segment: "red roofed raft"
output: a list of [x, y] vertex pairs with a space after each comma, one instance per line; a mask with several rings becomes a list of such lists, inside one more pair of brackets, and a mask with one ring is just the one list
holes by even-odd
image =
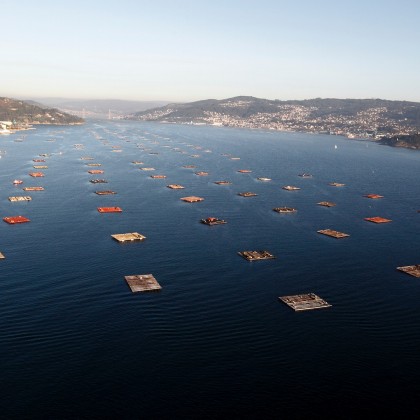
[[99, 207], [97, 208], [98, 212], [103, 213], [118, 213], [122, 212], [122, 209], [119, 207]]
[[4, 217], [3, 219], [6, 223], [11, 224], [17, 224], [30, 222], [30, 219], [27, 218], [22, 216], [13, 216], [9, 217]]
[[392, 221], [392, 220], [380, 217], [372, 217], [368, 218], [364, 218], [364, 220], [375, 223], [379, 224], [384, 223], [388, 223]]

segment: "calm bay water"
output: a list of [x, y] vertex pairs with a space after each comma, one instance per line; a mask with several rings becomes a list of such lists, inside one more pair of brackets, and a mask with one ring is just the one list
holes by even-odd
[[[397, 271], [396, 266], [420, 264], [420, 213], [419, 153], [329, 136], [145, 123], [92, 122], [80, 127], [41, 127], [25, 133], [24, 141], [15, 142], [24, 134], [2, 137], [0, 149], [7, 152], [0, 158], [1, 217], [23, 215], [32, 221], [21, 225], [0, 224], [0, 250], [7, 258], [0, 262], [1, 418], [231, 418], [356, 417], [381, 413], [408, 417], [418, 413], [420, 370], [420, 281]], [[330, 309], [297, 313], [278, 301], [277, 296], [314, 292], [333, 305]], [[153, 273], [163, 288], [159, 293], [132, 294], [123, 279], [127, 274]], [[237, 256], [239, 250], [268, 249], [277, 259], [250, 263]], [[139, 232], [147, 236], [146, 242], [120, 245], [111, 239], [111, 233]], [[28, 175], [40, 154], [48, 154], [44, 178], [32, 178]], [[339, 241], [316, 233], [327, 227], [352, 235]], [[16, 178], [24, 180], [23, 186], [44, 185], [45, 191], [27, 193], [11, 183]], [[199, 219], [211, 216], [226, 219], [227, 225], [210, 227], [200, 224]], [[121, 206], [122, 214], [98, 214], [98, 206]], [[377, 226], [362, 219], [377, 216], [392, 219], [392, 223]], [[297, 207], [297, 214], [277, 214], [271, 209], [282, 206]], [[206, 201], [187, 205], [178, 198], [196, 194]], [[87, 174], [91, 162], [102, 163], [103, 175]], [[32, 202], [10, 203], [8, 196], [31, 195]], [[117, 196], [97, 196], [94, 190], [115, 189]], [[320, 200], [338, 203], [333, 209], [316, 205]], [[371, 192], [385, 196], [375, 201], [362, 196]], [[237, 192], [256, 191], [257, 197], [243, 198]], [[184, 184], [185, 190], [169, 190], [166, 184]], [[297, 185], [301, 191], [282, 191], [282, 185]], [[106, 178], [107, 184], [90, 184], [91, 178]], [[342, 188], [329, 187], [328, 182], [346, 183]], [[167, 179], [150, 179], [151, 174], [165, 174]], [[194, 171], [209, 171], [208, 177], [198, 177]], [[214, 185], [219, 180], [231, 180], [232, 185]], [[155, 167], [155, 172], [140, 171], [138, 167]], [[314, 178], [304, 179], [297, 174], [309, 172]], [[270, 182], [257, 181], [258, 176], [273, 178]], [[251, 169], [249, 174], [238, 173], [238, 169]], [[94, 157], [92, 161], [80, 160], [84, 156]], [[83, 151], [73, 145], [84, 144]], [[197, 165], [189, 170], [182, 165]]]

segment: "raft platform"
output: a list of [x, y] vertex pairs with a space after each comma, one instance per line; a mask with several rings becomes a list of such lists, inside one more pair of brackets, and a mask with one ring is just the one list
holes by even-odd
[[364, 197], [372, 199], [379, 199], [384, 197], [384, 196], [376, 194], [368, 194], [364, 195]]
[[228, 223], [224, 220], [213, 217], [207, 217], [209, 218], [201, 219], [200, 222], [202, 223], [210, 226], [224, 224]]
[[179, 199], [181, 200], [189, 203], [198, 202], [204, 201], [204, 198], [199, 197], [195, 196], [190, 196], [181, 198]]
[[140, 168], [140, 170], [145, 171], [153, 171], [156, 169], [152, 167], [142, 167], [144, 168]]
[[44, 189], [44, 187], [39, 186], [36, 186], [32, 187], [24, 187], [23, 190], [26, 191], [43, 191]]
[[307, 173], [302, 173], [298, 175], [299, 177], [306, 178], [313, 178], [313, 176], [311, 174]]
[[151, 175], [153, 176], [149, 176], [153, 179], [164, 179], [168, 177], [165, 175]]
[[133, 275], [125, 276], [125, 280], [133, 293], [140, 292], [154, 291], [161, 290], [162, 287], [160, 285], [152, 274], [143, 274], [141, 275]]
[[336, 206], [336, 203], [325, 201], [320, 202], [316, 203], [321, 206], [328, 207], [332, 207]]
[[3, 220], [4, 221], [9, 224], [17, 224], [30, 222], [30, 219], [27, 218], [22, 216], [14, 216], [10, 217], [4, 217]]
[[108, 190], [105, 190], [101, 191], [95, 191], [95, 194], [100, 195], [109, 195], [118, 194], [114, 191]]
[[44, 177], [44, 174], [41, 172], [32, 172], [28, 174], [31, 176], [34, 177]]
[[296, 213], [297, 211], [297, 209], [288, 207], [280, 207], [276, 208], [273, 208], [273, 211], [280, 213]]
[[104, 179], [93, 179], [89, 181], [94, 184], [102, 183], [106, 183], [108, 182]]
[[93, 167], [99, 167], [103, 165], [99, 163], [89, 163], [87, 164], [86, 165], [86, 166]]
[[48, 169], [48, 166], [46, 165], [33, 165], [33, 168], [36, 169]]
[[243, 170], [239, 170], [236, 172], [241, 173], [252, 173], [252, 170], [241, 169]]
[[118, 213], [122, 212], [122, 209], [119, 207], [99, 207], [97, 208], [98, 212], [103, 213]]
[[291, 186], [287, 185], [288, 186], [283, 186], [282, 189], [289, 191], [294, 191], [302, 189], [300, 188], [295, 186]]
[[218, 185], [228, 185], [233, 184], [229, 181], [215, 181], [214, 183]]
[[82, 160], [94, 160], [94, 158], [93, 157], [85, 156], [80, 158]]
[[348, 237], [351, 235], [344, 233], [340, 232], [330, 229], [325, 229], [323, 230], [319, 230], [316, 232], [327, 236], [333, 237], [338, 239]]
[[392, 220], [380, 217], [373, 217], [369, 218], [364, 218], [364, 220], [375, 223], [379, 224], [382, 223], [388, 223], [392, 221]]
[[417, 278], [420, 278], [420, 264], [416, 264], [418, 265], [407, 266], [397, 267], [397, 270], [404, 272], [407, 274], [408, 274]]
[[209, 174], [208, 172], [202, 171], [198, 171], [200, 172], [195, 172], [195, 175], [200, 176], [208, 176]]
[[38, 163], [42, 162], [45, 162], [47, 160], [43, 159], [32, 159], [33, 162], [40, 162]]
[[250, 197], [257, 196], [258, 194], [251, 192], [244, 192], [236, 194], [243, 197]]
[[174, 189], [184, 189], [185, 187], [179, 184], [169, 184], [168, 186], [167, 184], [167, 188]]
[[193, 169], [197, 167], [194, 165], [184, 165], [183, 168]]
[[260, 178], [257, 178], [257, 180], [265, 182], [271, 181], [271, 178], [262, 177], [258, 177]]
[[331, 186], [338, 187], [342, 187], [346, 185], [343, 183], [332, 182], [328, 184]]
[[26, 201], [30, 201], [33, 199], [29, 196], [12, 196], [8, 198], [10, 202]]
[[132, 161], [133, 164], [138, 165], [143, 165], [144, 163], [140, 161]]
[[248, 261], [264, 260], [271, 259], [275, 259], [276, 257], [272, 254], [265, 250], [261, 250], [263, 251], [244, 251], [238, 252], [238, 254]]
[[131, 232], [133, 233], [113, 234], [111, 236], [112, 238], [121, 243], [137, 241], [141, 241], [147, 238], [145, 236], [141, 234], [136, 232]]
[[297, 312], [302, 311], [321, 309], [333, 306], [312, 292], [308, 294], [303, 294], [287, 296], [279, 297], [279, 301], [280, 300], [291, 308]]
[[103, 174], [104, 172], [104, 170], [89, 170], [88, 173], [91, 174]]

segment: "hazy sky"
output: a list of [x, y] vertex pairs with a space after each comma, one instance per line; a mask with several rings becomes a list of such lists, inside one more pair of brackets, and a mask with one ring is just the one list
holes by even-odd
[[420, 101], [420, 0], [354, 0], [350, 1], [296, 0], [206, 0], [74, 0], [65, 2], [54, 0], [21, 0], [7, 2], [7, 7], [3, 7], [1, 23], [0, 96], [10, 96], [24, 99], [32, 97], [110, 98], [140, 100], [188, 101], [211, 98], [221, 99], [239, 95], [249, 95], [271, 99], [301, 99], [318, 97], [398, 99]]

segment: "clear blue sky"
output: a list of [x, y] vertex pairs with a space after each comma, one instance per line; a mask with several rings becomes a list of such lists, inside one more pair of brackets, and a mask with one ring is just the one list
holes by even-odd
[[350, 1], [296, 0], [240, 0], [76, 0], [63, 2], [55, 0], [20, 0], [9, 2], [2, 10], [1, 25], [0, 96], [10, 96], [24, 99], [31, 97], [109, 98], [140, 100], [190, 101], [211, 98], [221, 99], [239, 95], [249, 95], [271, 99], [301, 99], [318, 97], [395, 99], [420, 101], [420, 0], [354, 0]]

